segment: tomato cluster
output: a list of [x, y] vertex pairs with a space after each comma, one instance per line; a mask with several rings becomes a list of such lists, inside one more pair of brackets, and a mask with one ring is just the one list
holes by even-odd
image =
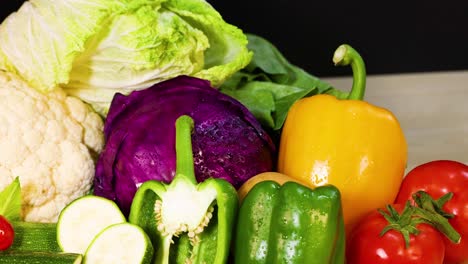
[[[405, 264], [459, 264], [468, 261], [468, 166], [459, 162], [444, 160], [439, 160], [423, 164], [410, 171], [403, 180], [393, 208], [400, 214], [403, 210], [403, 205], [408, 201], [414, 204], [414, 194], [423, 190], [434, 199], [443, 199], [451, 193], [451, 199], [440, 203], [441, 208], [434, 208], [447, 217], [450, 224], [460, 235], [461, 239], [455, 243], [442, 234], [432, 225], [422, 222], [414, 222], [414, 232], [399, 231], [392, 228], [386, 232], [382, 232], [389, 224], [389, 220], [383, 214], [376, 210], [361, 220], [348, 238], [347, 259], [347, 264], [382, 264], [386, 263]], [[405, 244], [405, 232], [409, 239], [409, 245]]]

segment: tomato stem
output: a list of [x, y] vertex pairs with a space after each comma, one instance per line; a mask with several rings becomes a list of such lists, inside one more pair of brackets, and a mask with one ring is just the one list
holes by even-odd
[[389, 223], [381, 232], [379, 235], [382, 236], [386, 233], [391, 230], [395, 230], [401, 233], [404, 239], [406, 248], [410, 247], [410, 235], [418, 235], [421, 231], [416, 227], [422, 220], [413, 217], [414, 215], [415, 207], [408, 201], [405, 206], [405, 207], [400, 215], [393, 206], [389, 205], [388, 204], [386, 208], [388, 212], [381, 209], [378, 210], [382, 215]]
[[452, 193], [442, 196], [439, 200], [435, 200], [427, 193], [423, 191], [419, 191], [412, 195], [414, 201], [419, 206], [415, 208], [415, 216], [425, 220], [424, 221], [434, 227], [443, 234], [451, 241], [458, 244], [461, 240], [461, 236], [451, 225], [447, 219], [453, 217], [453, 215], [443, 211], [442, 207], [453, 195]]
[[412, 205], [408, 200], [401, 214], [400, 214], [390, 205], [386, 206], [387, 211], [380, 209], [378, 210], [387, 221], [389, 224], [381, 231], [380, 236], [391, 230], [395, 230], [401, 233], [404, 238], [406, 248], [410, 247], [410, 235], [418, 235], [420, 232], [417, 227], [418, 224], [425, 223], [430, 225], [444, 235], [451, 241], [454, 243], [460, 243], [461, 237], [459, 233], [452, 227], [448, 220], [448, 218], [454, 217], [442, 209], [443, 205], [452, 198], [453, 194], [449, 193], [443, 196], [439, 200], [434, 200], [430, 195], [423, 191], [413, 194], [413, 199], [416, 205]]

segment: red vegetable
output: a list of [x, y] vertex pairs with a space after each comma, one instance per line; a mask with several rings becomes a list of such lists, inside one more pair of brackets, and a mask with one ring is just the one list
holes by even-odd
[[409, 172], [403, 181], [398, 195], [396, 199], [396, 203], [403, 203], [411, 198], [413, 193], [422, 190], [429, 193], [435, 200], [450, 192], [454, 193], [452, 198], [441, 208], [448, 213], [453, 214], [453, 218], [449, 219], [450, 224], [461, 234], [461, 240], [459, 244], [455, 244], [445, 238], [446, 251], [444, 263], [449, 264], [461, 263], [468, 260], [468, 166], [459, 162], [447, 160], [438, 160], [422, 164]]
[[14, 231], [12, 226], [4, 216], [0, 215], [0, 251], [8, 249], [13, 243], [14, 237]]
[[[399, 231], [394, 229], [389, 230], [381, 236], [382, 231], [389, 225], [389, 221], [378, 211], [374, 211], [359, 222], [355, 229], [351, 233], [348, 241], [347, 254], [347, 264], [421, 264], [441, 264], [443, 261], [445, 249], [441, 234], [429, 224], [422, 223], [408, 228], [420, 230], [418, 235], [410, 234], [410, 230]], [[392, 207], [399, 213], [403, 212], [404, 205], [397, 204]], [[409, 245], [407, 248], [403, 232], [408, 232], [409, 236]], [[385, 212], [389, 213], [388, 208]]]
[[376, 210], [360, 221], [350, 234], [347, 244], [347, 264], [443, 264], [445, 249], [443, 234], [455, 243], [459, 243], [461, 237], [449, 223], [448, 219], [451, 215], [440, 209], [452, 196], [451, 192], [435, 201], [429, 194], [420, 191], [412, 195], [415, 205], [408, 201], [404, 204], [387, 205], [386, 210], [380, 209]]

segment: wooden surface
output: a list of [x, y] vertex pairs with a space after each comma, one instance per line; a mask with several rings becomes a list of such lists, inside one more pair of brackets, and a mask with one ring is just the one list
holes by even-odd
[[[386, 108], [394, 113], [403, 128], [408, 145], [408, 171], [418, 164], [438, 159], [453, 159], [468, 164], [468, 71], [456, 71], [454, 72], [447, 72], [368, 76], [365, 100], [376, 105]], [[350, 89], [353, 80], [349, 77], [336, 77], [334, 78], [321, 78], [338, 88], [345, 90]]]

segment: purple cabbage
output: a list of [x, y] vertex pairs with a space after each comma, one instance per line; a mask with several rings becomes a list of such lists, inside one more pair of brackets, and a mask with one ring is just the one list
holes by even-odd
[[175, 120], [182, 115], [192, 116], [195, 124], [192, 142], [196, 178], [200, 182], [210, 177], [221, 178], [230, 182], [234, 187], [238, 188], [251, 177], [259, 173], [272, 170], [275, 151], [275, 147], [271, 139], [248, 109], [236, 100], [211, 87], [208, 81], [186, 76], [181, 76], [156, 84], [149, 88], [133, 92], [128, 95], [116, 94], [111, 104], [105, 123], [104, 129], [106, 144], [97, 162], [94, 186], [94, 194], [113, 200], [117, 203], [124, 213], [128, 214], [131, 203], [138, 186], [149, 179], [171, 182], [175, 174]]

